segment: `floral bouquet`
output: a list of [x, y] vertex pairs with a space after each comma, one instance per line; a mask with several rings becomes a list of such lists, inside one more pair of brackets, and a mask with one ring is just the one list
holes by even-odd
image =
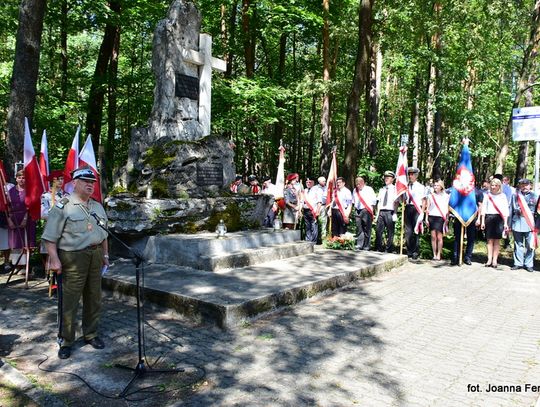
[[354, 250], [355, 246], [355, 236], [351, 233], [348, 232], [340, 236], [328, 237], [323, 243], [323, 247], [328, 249], [341, 250]]

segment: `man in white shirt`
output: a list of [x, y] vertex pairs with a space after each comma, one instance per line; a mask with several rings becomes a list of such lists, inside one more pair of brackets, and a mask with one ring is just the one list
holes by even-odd
[[316, 244], [318, 237], [318, 226], [317, 219], [322, 203], [322, 194], [321, 189], [316, 187], [313, 177], [306, 177], [306, 188], [304, 189], [303, 210], [305, 225], [305, 240]]
[[356, 186], [352, 193], [353, 197], [353, 203], [355, 214], [357, 233], [356, 250], [370, 250], [371, 232], [375, 206], [378, 201], [373, 189], [369, 186], [365, 185], [365, 181], [363, 177], [357, 177], [355, 181]]
[[404, 224], [406, 245], [407, 247], [407, 254], [409, 258], [416, 259], [419, 257], [419, 235], [425, 207], [426, 201], [425, 187], [420, 183], [417, 180], [419, 173], [419, 169], [415, 167], [408, 167], [408, 173], [409, 183], [407, 192], [404, 196], [405, 202]]
[[[262, 184], [261, 194], [271, 195], [276, 196], [277, 190], [276, 192], [276, 187], [271, 181], [271, 179], [268, 175], [262, 178], [263, 183]], [[269, 210], [263, 222], [263, 226], [268, 227], [273, 227], [275, 218], [279, 208], [278, 207], [275, 201]]]
[[342, 235], [346, 233], [350, 219], [349, 219], [352, 207], [352, 195], [350, 190], [345, 185], [345, 181], [343, 177], [338, 177], [336, 180], [336, 188], [334, 191], [332, 205], [332, 237]]
[[[376, 250], [380, 252], [394, 252], [394, 243], [395, 223], [398, 217], [395, 215], [396, 201], [396, 189], [394, 183], [395, 173], [391, 171], [386, 171], [384, 174], [384, 181], [385, 185], [379, 190], [378, 198], [376, 232]], [[383, 234], [386, 229], [387, 235], [386, 244], [383, 244]]]

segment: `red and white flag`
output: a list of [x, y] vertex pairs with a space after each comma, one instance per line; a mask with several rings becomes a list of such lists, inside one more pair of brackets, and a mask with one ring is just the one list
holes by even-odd
[[75, 136], [73, 140], [71, 148], [68, 153], [64, 168], [63, 180], [63, 184], [62, 189], [67, 193], [73, 193], [73, 186], [71, 182], [72, 181], [71, 172], [79, 167], [79, 158], [78, 160], [79, 152], [79, 140], [80, 126], [78, 126]]
[[47, 192], [49, 189], [49, 182], [48, 178], [49, 174], [49, 165], [48, 150], [48, 146], [46, 134], [46, 130], [44, 128], [41, 143], [40, 157], [39, 162], [39, 166], [45, 189]]
[[327, 191], [326, 204], [328, 205], [332, 202], [333, 196], [334, 191], [337, 178], [337, 168], [336, 151], [335, 147], [332, 151], [332, 159], [330, 168], [329, 173], [327, 179]]
[[96, 178], [94, 193], [90, 197], [99, 202], [102, 202], [102, 198], [100, 180], [99, 174], [97, 170], [97, 167], [94, 150], [91, 138], [91, 135], [88, 135], [87, 139], [80, 152], [79, 157], [79, 165], [82, 166], [88, 165], [91, 168]]
[[274, 198], [277, 200], [283, 198], [283, 195], [285, 184], [284, 168], [285, 164], [285, 148], [280, 144], [279, 151], [279, 155], [278, 168], [276, 177], [275, 188], [275, 193]]
[[408, 169], [407, 162], [407, 146], [401, 146], [396, 169], [396, 192], [398, 197], [407, 192], [408, 190], [407, 167]]
[[39, 220], [41, 216], [41, 197], [45, 190], [37, 159], [35, 153], [32, 143], [28, 119], [25, 117], [24, 159], [25, 193], [25, 204], [31, 218], [35, 221]]
[[7, 193], [7, 183], [6, 181], [7, 177], [4, 166], [2, 161], [0, 159], [0, 212], [7, 212], [9, 209], [9, 199]]

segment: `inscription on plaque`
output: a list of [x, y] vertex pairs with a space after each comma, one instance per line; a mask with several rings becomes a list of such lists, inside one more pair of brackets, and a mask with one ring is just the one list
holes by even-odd
[[223, 185], [223, 163], [201, 164], [197, 163], [197, 185], [202, 186], [216, 185], [221, 186]]
[[199, 78], [177, 73], [176, 72], [175, 79], [175, 96], [179, 98], [188, 98], [192, 100], [198, 100], [199, 96]]

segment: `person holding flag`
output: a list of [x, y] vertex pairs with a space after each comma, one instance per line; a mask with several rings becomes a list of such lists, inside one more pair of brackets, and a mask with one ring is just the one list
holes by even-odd
[[297, 214], [301, 208], [300, 201], [296, 184], [299, 177], [298, 173], [291, 173], [286, 177], [287, 184], [283, 193], [283, 197], [285, 205], [285, 207], [283, 210], [283, 227], [287, 229], [295, 229], [298, 220], [298, 216]]
[[6, 173], [2, 162], [0, 159], [0, 250], [3, 255], [3, 259], [2, 272], [7, 273], [10, 269], [9, 260], [10, 256], [9, 237], [9, 232], [7, 220], [9, 213], [9, 201], [7, 193], [14, 185], [6, 183]]
[[[395, 223], [397, 220], [396, 210], [398, 197], [396, 191], [396, 187], [394, 184], [395, 173], [391, 171], [386, 171], [384, 174], [384, 186], [379, 190], [378, 199], [376, 221], [376, 250], [380, 252], [386, 252], [390, 253], [394, 251], [394, 243]], [[386, 240], [386, 244], [383, 245], [383, 235], [385, 231], [387, 235]]]
[[321, 196], [321, 208], [320, 208], [317, 220], [318, 220], [319, 232], [320, 241], [322, 242], [326, 238], [327, 234], [327, 225], [328, 221], [327, 204], [326, 200], [327, 198], [327, 192], [326, 179], [323, 175], [317, 178], [317, 184], [315, 188], [319, 189]]
[[470, 265], [476, 237], [476, 226], [481, 224], [479, 214], [483, 199], [483, 195], [481, 191], [475, 187], [475, 177], [473, 172], [469, 147], [469, 140], [466, 138], [461, 141], [463, 145], [455, 177], [450, 191], [449, 210], [455, 219], [454, 224], [454, 246], [453, 257], [451, 261], [451, 265], [461, 265], [462, 261], [463, 247], [463, 238], [466, 232], [467, 238], [467, 245], [465, 253], [464, 263]]
[[305, 224], [305, 240], [316, 244], [318, 237], [318, 224], [317, 219], [322, 203], [322, 193], [320, 188], [315, 187], [315, 183], [313, 177], [306, 177], [306, 187], [303, 191], [303, 212]]
[[356, 243], [356, 250], [370, 250], [371, 244], [371, 231], [374, 215], [374, 209], [377, 202], [377, 198], [372, 187], [366, 185], [363, 177], [358, 177], [354, 180], [356, 185], [352, 193], [353, 201], [353, 205], [355, 209], [356, 226], [357, 230]]
[[418, 259], [419, 255], [419, 236], [422, 232], [422, 225], [426, 202], [425, 186], [417, 181], [419, 173], [419, 169], [415, 167], [409, 167], [407, 170], [409, 180], [407, 192], [403, 195], [405, 203], [405, 209], [403, 222], [405, 230], [405, 237], [408, 257], [414, 260]]
[[511, 228], [514, 238], [514, 263], [513, 270], [523, 268], [529, 272], [533, 272], [534, 254], [537, 243], [537, 231], [535, 226], [534, 213], [538, 198], [535, 193], [531, 190], [531, 181], [528, 179], [520, 179], [518, 183], [518, 188], [512, 196], [510, 207]]
[[332, 211], [332, 216], [331, 220], [332, 224], [332, 237], [336, 236], [340, 236], [346, 233], [348, 225], [350, 221], [350, 215], [352, 208], [352, 192], [346, 187], [344, 177], [337, 177], [335, 185], [337, 185], [333, 192], [333, 197], [331, 205]]

